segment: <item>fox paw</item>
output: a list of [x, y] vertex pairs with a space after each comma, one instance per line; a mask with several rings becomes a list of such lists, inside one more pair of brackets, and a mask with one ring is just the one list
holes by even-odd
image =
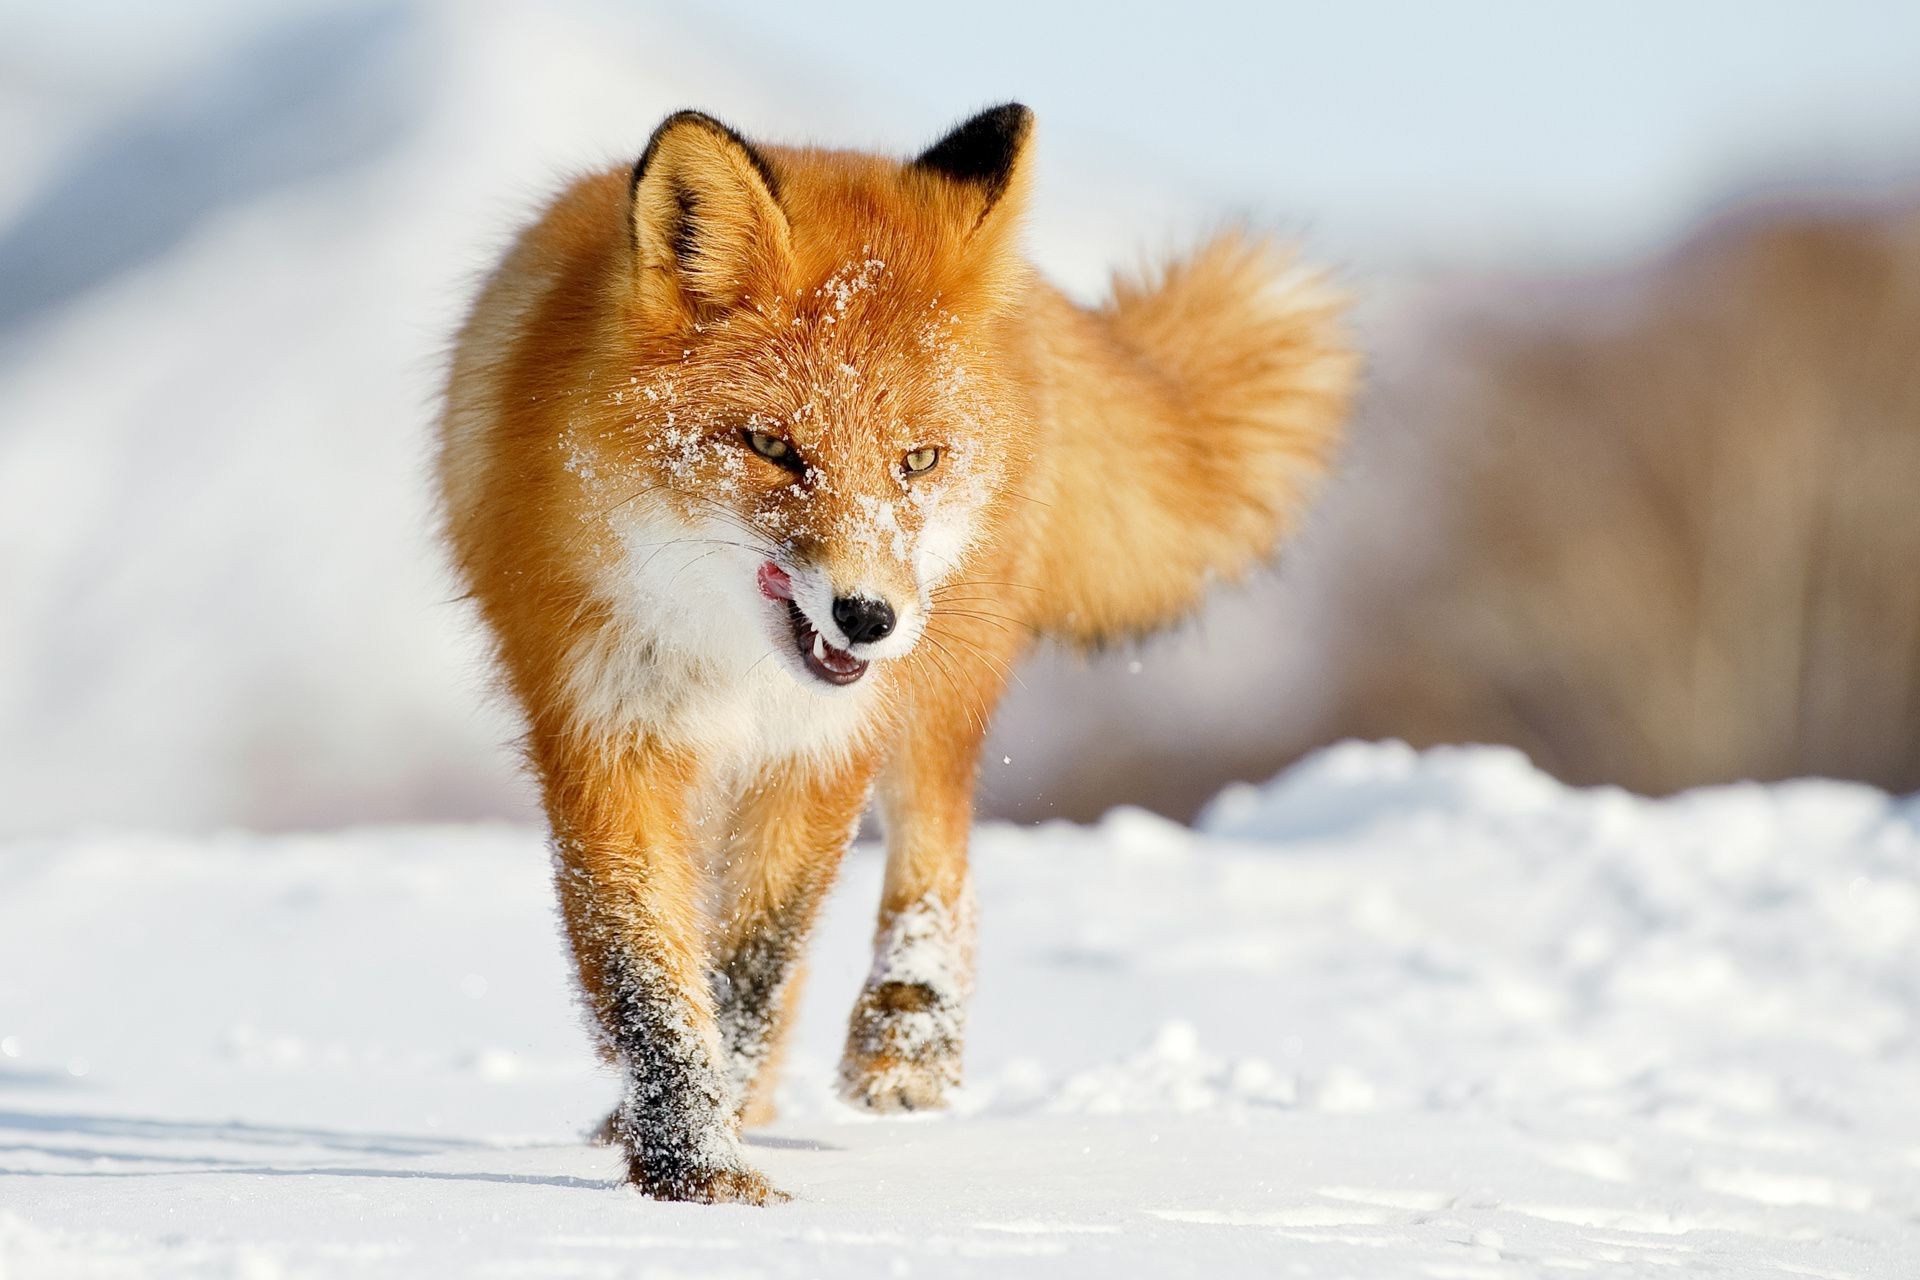
[[936, 1110], [946, 1108], [948, 1091], [958, 1085], [958, 1066], [908, 1063], [884, 1059], [858, 1060], [847, 1059], [842, 1063], [839, 1095], [848, 1103], [878, 1113]]
[[663, 1168], [651, 1167], [638, 1160], [629, 1159], [629, 1181], [643, 1194], [658, 1200], [708, 1204], [742, 1204], [760, 1206], [783, 1203], [791, 1199], [790, 1195], [773, 1186], [762, 1173], [748, 1168], [728, 1166], [673, 1165]]
[[922, 983], [885, 982], [864, 991], [853, 1013], [839, 1078], [841, 1097], [851, 1104], [882, 1113], [945, 1108], [948, 1094], [961, 1083], [961, 1007]]
[[748, 1092], [739, 1110], [739, 1126], [747, 1129], [764, 1127], [771, 1124], [778, 1116], [778, 1109], [772, 1097], [772, 1090], [757, 1088]]

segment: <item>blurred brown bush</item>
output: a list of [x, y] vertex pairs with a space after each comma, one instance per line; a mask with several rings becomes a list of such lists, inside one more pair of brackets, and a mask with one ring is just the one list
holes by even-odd
[[1410, 370], [1380, 387], [1361, 452], [1384, 485], [1344, 521], [1328, 580], [1327, 694], [1300, 745], [1348, 736], [1511, 743], [1572, 783], [1617, 783], [1650, 794], [1724, 781], [1829, 774], [1906, 792], [1920, 787], [1920, 211], [1753, 210], [1713, 225], [1669, 258], [1622, 278], [1498, 287], [1436, 329]]

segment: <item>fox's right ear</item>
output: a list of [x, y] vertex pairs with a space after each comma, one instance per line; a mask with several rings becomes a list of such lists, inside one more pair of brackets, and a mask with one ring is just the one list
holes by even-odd
[[777, 290], [783, 285], [790, 259], [790, 227], [778, 199], [778, 180], [763, 156], [733, 130], [699, 111], [683, 110], [668, 117], [655, 131], [633, 171], [630, 189], [630, 229], [642, 304], [656, 314], [668, 314], [676, 307], [692, 318], [739, 304], [758, 286]]

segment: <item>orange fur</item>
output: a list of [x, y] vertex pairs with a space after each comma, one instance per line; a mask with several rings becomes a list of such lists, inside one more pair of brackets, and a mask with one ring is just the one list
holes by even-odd
[[[1039, 633], [1092, 643], [1166, 624], [1265, 555], [1291, 524], [1336, 440], [1355, 372], [1333, 298], [1262, 242], [1228, 235], [1150, 283], [1120, 285], [1109, 307], [1087, 312], [1035, 277], [1017, 245], [1030, 173], [1027, 112], [1010, 106], [976, 117], [912, 163], [837, 151], [755, 148], [707, 117], [682, 112], [661, 125], [638, 169], [578, 180], [521, 237], [486, 286], [456, 344], [439, 467], [449, 541], [492, 635], [508, 690], [523, 709], [555, 834], [561, 900], [589, 1006], [630, 1087], [611, 1125], [639, 1187], [664, 1198], [762, 1201], [775, 1194], [743, 1163], [733, 1127], [741, 1110], [762, 1116], [807, 932], [870, 792], [880, 786], [890, 853], [872, 976], [853, 1016], [841, 1081], [849, 1098], [880, 1109], [937, 1105], [957, 1076], [972, 941], [966, 853], [978, 745], [1013, 664]], [[882, 605], [888, 625], [858, 634], [840, 610]]]

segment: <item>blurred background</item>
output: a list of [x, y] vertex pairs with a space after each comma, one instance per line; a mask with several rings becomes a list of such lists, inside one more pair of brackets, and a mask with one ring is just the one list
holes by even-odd
[[512, 740], [435, 547], [425, 468], [442, 351], [469, 295], [514, 228], [571, 172], [631, 159], [664, 113], [696, 104], [757, 137], [912, 152], [975, 107], [1017, 97], [1040, 119], [1033, 257], [1078, 296], [1098, 299], [1108, 274], [1236, 216], [1295, 235], [1352, 290], [1371, 372], [1346, 473], [1276, 570], [1168, 638], [1094, 660], [1047, 654], [1028, 664], [987, 756], [983, 807], [996, 815], [1083, 817], [1129, 801], [1184, 817], [1226, 780], [1267, 776], [1313, 745], [1347, 735], [1514, 742], [1562, 777], [1660, 792], [1709, 781], [1824, 773], [1920, 788], [1920, 7], [1909, 3], [971, 4], [953, 11], [887, 4], [181, 3], [11, 3], [0, 23], [0, 832], [103, 826], [271, 828], [532, 814]]

